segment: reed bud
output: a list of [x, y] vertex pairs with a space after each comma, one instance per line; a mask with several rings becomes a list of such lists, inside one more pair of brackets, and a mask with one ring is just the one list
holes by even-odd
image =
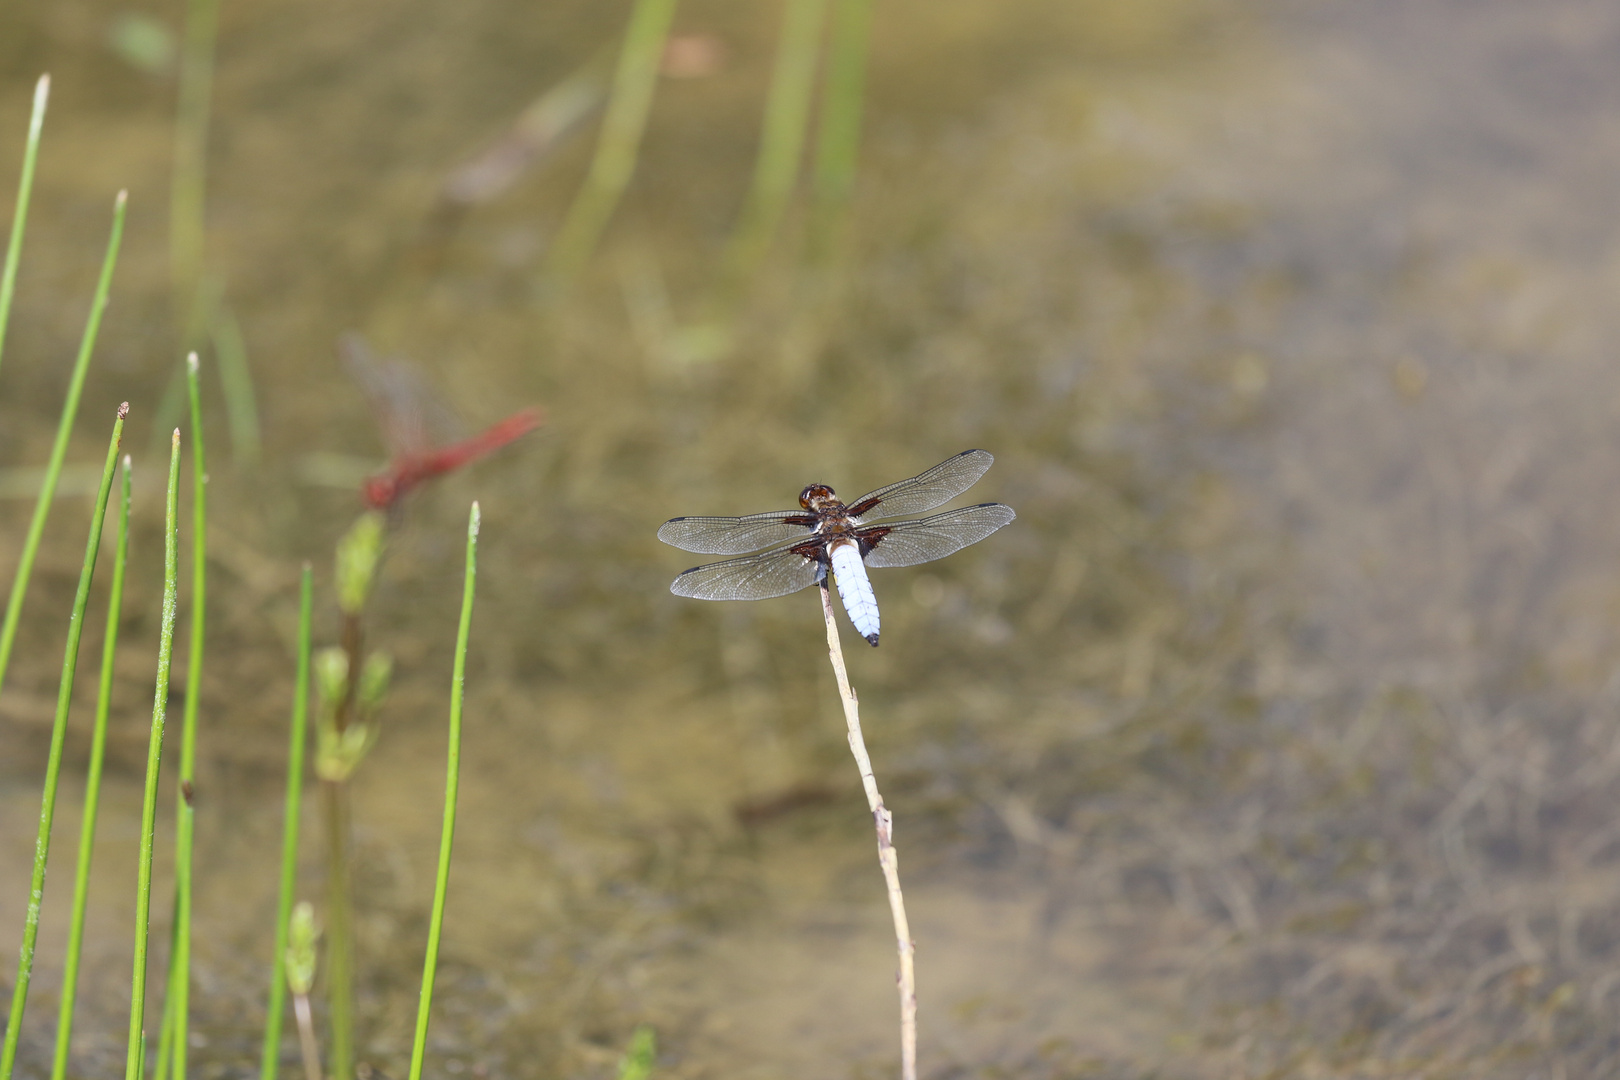
[[307, 996], [312, 988], [316, 965], [316, 941], [318, 934], [315, 923], [313, 907], [308, 901], [297, 903], [291, 915], [285, 961], [287, 984], [293, 995]]
[[339, 542], [336, 560], [337, 582], [340, 608], [346, 616], [357, 616], [363, 610], [373, 585], [384, 542], [386, 523], [383, 513], [369, 510], [359, 518]]
[[382, 650], [368, 654], [364, 662], [357, 689], [357, 700], [362, 715], [368, 716], [376, 711], [387, 692], [391, 678], [392, 668], [391, 656]]
[[330, 647], [320, 650], [315, 656], [315, 668], [317, 687], [322, 703], [329, 711], [334, 710], [345, 700], [348, 691], [349, 667], [347, 654], [341, 647]]

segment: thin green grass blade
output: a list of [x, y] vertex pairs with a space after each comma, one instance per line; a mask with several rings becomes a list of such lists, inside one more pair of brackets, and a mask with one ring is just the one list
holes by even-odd
[[173, 1080], [185, 1080], [189, 1046], [189, 1010], [192, 879], [195, 813], [193, 804], [198, 711], [205, 636], [206, 606], [206, 492], [207, 478], [200, 397], [198, 356], [194, 351], [187, 357], [187, 383], [193, 444], [193, 486], [192, 603], [186, 691], [182, 726], [176, 818], [175, 886], [175, 947], [171, 956], [172, 1023], [171, 1050]]
[[219, 0], [188, 0], [182, 54], [171, 189], [170, 258], [175, 311], [184, 349], [199, 347], [204, 334], [206, 313], [202, 286], [205, 235], [206, 153], [217, 34]]
[[3, 621], [0, 625], [0, 688], [4, 682], [25, 596], [71, 435], [87, 370], [107, 301], [124, 227], [127, 192], [120, 191], [115, 202], [112, 231], [88, 319], [62, 411], [57, 433], [13, 582]]
[[177, 428], [172, 435], [165, 517], [165, 573], [157, 672], [144, 791], [137, 887], [137, 906], [131, 1004], [125, 1080], [142, 1080], [145, 1058], [144, 1019], [153, 845], [155, 829], [157, 791], [168, 694], [177, 598], [177, 534], [180, 434]]
[[211, 333], [225, 405], [233, 458], [236, 462], [249, 466], [257, 465], [261, 457], [262, 443], [255, 390], [245, 342], [238, 321], [232, 312], [219, 303], [211, 320]]
[[305, 563], [301, 579], [294, 699], [292, 709], [284, 819], [282, 862], [268, 1009], [261, 1063], [261, 1080], [276, 1080], [279, 1063], [280, 1039], [285, 1008], [286, 980], [286, 957], [296, 878], [300, 813], [307, 730], [312, 624], [313, 588], [312, 567]]
[[814, 173], [816, 196], [814, 240], [820, 254], [830, 254], [839, 242], [844, 216], [854, 185], [860, 139], [873, 0], [835, 0], [828, 63], [824, 85]]
[[151, 1074], [155, 1078], [161, 1078], [167, 1075], [173, 1042], [174, 1026], [174, 1010], [176, 995], [174, 991], [174, 974], [176, 970], [173, 961], [176, 951], [176, 936], [179, 923], [171, 916], [177, 902], [171, 905], [171, 915], [169, 929], [168, 954], [169, 962], [165, 969], [163, 987], [163, 1008], [161, 1014], [155, 1067]]
[[99, 803], [99, 792], [113, 684], [113, 675], [128, 549], [128, 530], [131, 501], [131, 462], [127, 454], [123, 460], [120, 504], [94, 726], [85, 793], [68, 948], [65, 961], [52, 1080], [63, 1080], [66, 1074], [76, 1000], [76, 988]]
[[9, 1080], [13, 1069], [32, 972], [51, 836], [55, 799], [84, 616], [100, 545], [103, 520], [117, 462], [119, 447], [129, 407], [125, 404], [118, 409], [80, 575], [65, 648], [55, 717], [52, 731], [19, 964], [3, 1043], [0, 1047], [0, 1080]]
[[468, 526], [463, 598], [454, 659], [450, 712], [447, 769], [439, 860], [409, 1076], [409, 1080], [421, 1080], [431, 1003], [445, 906], [453, 843], [459, 782], [459, 765], [466, 656], [475, 589], [477, 544], [480, 525], [479, 503], [473, 502]]
[[48, 74], [40, 77], [36, 84], [33, 105], [13, 219], [3, 271], [0, 271], [0, 356], [3, 351], [22, 247], [43, 123], [49, 96], [50, 78]]
[[677, 0], [637, 0], [615, 72], [611, 96], [593, 160], [583, 186], [573, 202], [548, 256], [547, 275], [556, 286], [566, 288], [587, 263], [634, 172], [668, 32]]
[[828, 0], [787, 0], [765, 113], [763, 128], [751, 186], [737, 227], [729, 243], [724, 261], [728, 291], [743, 282], [762, 258], [775, 237], [798, 177], [807, 135], [815, 79], [818, 48], [825, 22]]

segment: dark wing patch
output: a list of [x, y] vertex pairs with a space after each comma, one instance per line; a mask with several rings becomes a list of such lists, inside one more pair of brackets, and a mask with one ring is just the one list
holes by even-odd
[[680, 596], [708, 600], [759, 600], [790, 594], [816, 583], [821, 574], [821, 565], [817, 557], [821, 546], [812, 544], [793, 548], [783, 548], [759, 554], [693, 568], [680, 574], [671, 585], [671, 592]]
[[990, 453], [980, 448], [963, 452], [918, 475], [869, 492], [849, 505], [849, 513], [856, 518], [902, 516], [926, 511], [941, 505], [965, 491], [984, 475], [995, 459]]
[[714, 554], [739, 554], [783, 542], [805, 538], [815, 519], [801, 511], [781, 511], [738, 517], [699, 516], [678, 517], [666, 522], [658, 531], [658, 539], [686, 551]]
[[1001, 504], [987, 503], [946, 512], [931, 517], [861, 530], [857, 534], [865, 551], [864, 563], [869, 567], [895, 567], [915, 565], [939, 559], [983, 539], [1015, 519], [1016, 513], [1009, 507]]

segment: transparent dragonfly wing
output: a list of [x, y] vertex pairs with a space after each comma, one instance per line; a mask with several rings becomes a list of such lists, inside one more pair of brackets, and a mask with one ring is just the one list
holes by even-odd
[[737, 517], [697, 516], [680, 517], [669, 520], [657, 531], [661, 541], [690, 552], [714, 554], [740, 554], [784, 542], [807, 538], [814, 519], [801, 511], [780, 511]]
[[693, 568], [680, 574], [671, 585], [671, 592], [676, 595], [705, 600], [758, 600], [787, 595], [816, 583], [823, 572], [817, 558], [807, 556], [792, 548], [782, 548], [759, 554]]
[[909, 566], [940, 559], [983, 539], [1015, 519], [1016, 513], [1009, 507], [1001, 504], [987, 503], [946, 512], [931, 517], [864, 529], [858, 533], [864, 547], [871, 545], [863, 561], [867, 566], [876, 568]]
[[340, 342], [341, 361], [346, 371], [363, 392], [386, 442], [388, 455], [394, 458], [423, 455], [439, 445], [455, 442], [468, 436], [466, 430], [443, 403], [418, 371], [402, 361], [377, 355], [358, 332], [344, 335]]
[[989, 469], [994, 459], [990, 453], [980, 448], [963, 452], [918, 475], [874, 490], [849, 504], [850, 514], [861, 519], [910, 515], [933, 509], [966, 491]]

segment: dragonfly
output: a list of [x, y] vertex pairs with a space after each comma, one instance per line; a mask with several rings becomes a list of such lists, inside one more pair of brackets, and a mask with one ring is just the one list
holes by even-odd
[[703, 600], [760, 600], [786, 595], [826, 581], [830, 572], [848, 617], [859, 634], [874, 648], [879, 642], [880, 616], [866, 568], [909, 566], [937, 560], [984, 539], [1016, 518], [1014, 510], [1002, 504], [984, 503], [912, 520], [886, 521], [935, 509], [969, 489], [990, 467], [994, 457], [983, 449], [966, 450], [915, 476], [871, 491], [846, 505], [827, 484], [810, 484], [799, 494], [799, 509], [736, 517], [690, 516], [671, 519], [658, 529], [659, 540], [689, 552], [738, 555], [767, 547], [771, 550], [688, 569], [672, 581], [672, 594]]
[[370, 509], [394, 510], [408, 493], [422, 483], [458, 469], [505, 446], [543, 423], [544, 413], [535, 406], [518, 411], [473, 436], [434, 447], [426, 431], [430, 425], [444, 430], [455, 426], [443, 408], [434, 408], [432, 394], [414, 371], [402, 363], [377, 358], [359, 336], [351, 333], [342, 340], [344, 365], [364, 389], [394, 455], [385, 471], [366, 477], [361, 486], [362, 499]]

